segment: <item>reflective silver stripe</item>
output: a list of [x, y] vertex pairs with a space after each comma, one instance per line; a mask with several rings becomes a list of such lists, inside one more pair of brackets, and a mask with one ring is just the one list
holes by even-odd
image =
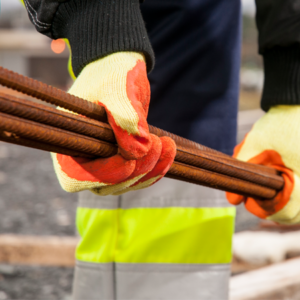
[[[82, 262], [78, 262], [76, 268], [74, 296], [74, 300], [83, 300], [81, 299], [98, 300], [140, 300], [144, 299], [155, 300], [159, 299], [164, 300], [228, 300], [228, 284], [230, 272], [230, 264], [218, 265], [188, 264], [125, 264], [115, 263], [115, 279], [112, 275], [113, 264], [97, 264]], [[112, 293], [112, 285], [114, 291]]]
[[156, 208], [177, 207], [191, 208], [220, 207], [229, 207], [229, 204], [224, 205], [223, 199], [213, 199], [215, 200], [207, 199], [175, 199], [170, 196], [169, 199], [163, 197], [156, 199], [147, 199], [143, 198], [139, 199], [122, 199], [121, 204], [121, 209], [140, 208]]
[[202, 272], [211, 271], [222, 272], [227, 271], [231, 264], [175, 264], [167, 263], [169, 264], [157, 263], [154, 264], [150, 263], [116, 263], [116, 271], [135, 272], [182, 272], [180, 273], [188, 272], [188, 273], [201, 271]]
[[119, 207], [123, 209], [138, 208], [153, 208], [176, 207], [187, 207], [191, 208], [210, 207], [229, 207], [230, 205], [226, 200], [224, 192], [205, 187], [165, 178], [154, 185], [146, 189], [130, 192], [120, 196], [112, 196], [100, 197], [88, 191], [81, 192], [79, 198], [79, 205], [80, 207], [104, 209], [115, 209]]
[[73, 300], [115, 300], [115, 280], [114, 263], [96, 264], [88, 263], [77, 261], [76, 263], [74, 279], [73, 286]]
[[120, 203], [121, 197], [119, 196], [100, 196], [93, 193], [89, 191], [84, 191], [79, 193], [79, 199], [78, 206], [81, 207], [87, 208], [104, 209], [116, 209], [120, 207]]

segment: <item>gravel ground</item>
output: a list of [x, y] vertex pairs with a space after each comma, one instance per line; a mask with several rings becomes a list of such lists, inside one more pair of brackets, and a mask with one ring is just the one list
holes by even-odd
[[[49, 153], [8, 144], [0, 143], [0, 234], [9, 233], [28, 235], [46, 235], [71, 236], [75, 234], [74, 222], [75, 224], [76, 194], [69, 194], [61, 190], [53, 170]], [[0, 300], [5, 299], [23, 300], [27, 299], [36, 300], [65, 300], [70, 299], [73, 269], [69, 268], [14, 266], [0, 265]], [[238, 212], [237, 225], [237, 231], [248, 229], [257, 225], [258, 219], [252, 216], [241, 207]]]
[[76, 195], [64, 192], [60, 187], [54, 173], [49, 153], [18, 146], [2, 143], [0, 143], [0, 234], [9, 233], [39, 235], [74, 235], [74, 227], [76, 200]]
[[19, 300], [71, 300], [71, 289], [73, 274], [73, 268], [59, 268], [37, 267], [12, 266], [10, 265], [0, 265], [0, 300], [10, 299]]
[[[0, 234], [11, 233], [25, 235], [46, 235], [71, 236], [75, 234], [74, 225], [75, 221], [76, 195], [67, 193], [61, 190], [54, 173], [49, 153], [8, 144], [0, 143]], [[27, 299], [34, 300], [65, 300], [70, 299], [73, 274], [73, 268], [14, 266], [0, 265], [0, 300], [6, 299], [23, 300]]]

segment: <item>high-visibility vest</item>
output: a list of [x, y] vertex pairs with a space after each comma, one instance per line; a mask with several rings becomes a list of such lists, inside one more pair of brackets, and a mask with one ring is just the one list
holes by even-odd
[[177, 299], [226, 300], [228, 293], [228, 277], [230, 273], [231, 251], [232, 236], [234, 228], [235, 209], [228, 204], [222, 192], [211, 189], [169, 179], [164, 179], [150, 188], [118, 196], [100, 197], [89, 192], [82, 192], [80, 196], [77, 218], [77, 225], [81, 240], [76, 251], [77, 262], [74, 287], [74, 300], [90, 299], [128, 299], [132, 300], [151, 299]]

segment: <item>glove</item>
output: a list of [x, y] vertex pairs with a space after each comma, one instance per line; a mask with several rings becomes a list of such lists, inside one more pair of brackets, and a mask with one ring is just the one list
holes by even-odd
[[234, 157], [240, 160], [272, 167], [280, 171], [285, 183], [284, 188], [271, 200], [259, 200], [230, 193], [226, 193], [228, 201], [232, 204], [237, 205], [244, 201], [246, 209], [258, 217], [284, 224], [294, 224], [300, 222], [300, 155], [299, 151], [300, 129], [300, 106], [275, 106], [270, 109], [260, 120], [255, 123], [252, 129], [241, 144], [236, 147], [234, 151]]
[[149, 133], [148, 125], [146, 121], [150, 99], [150, 89], [147, 77], [145, 60], [143, 55], [135, 52], [119, 52], [107, 56], [89, 64], [84, 68], [69, 91], [69, 93], [105, 107], [109, 122], [114, 132], [119, 148], [118, 154], [109, 158], [100, 158], [94, 159], [78, 158], [57, 154], [52, 154], [55, 170], [62, 188], [69, 192], [76, 192], [88, 189], [99, 195], [118, 195], [129, 191], [147, 187], [153, 184], [163, 177], [169, 169], [173, 162], [176, 154], [176, 146], [173, 140], [167, 137], [159, 138]]

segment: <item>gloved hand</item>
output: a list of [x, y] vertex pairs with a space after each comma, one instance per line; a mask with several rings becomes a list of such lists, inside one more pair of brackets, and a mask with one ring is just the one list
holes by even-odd
[[153, 184], [163, 177], [169, 169], [175, 158], [176, 148], [174, 141], [166, 137], [159, 138], [149, 133], [148, 125], [146, 121], [150, 98], [150, 89], [147, 77], [145, 60], [143, 55], [135, 52], [119, 52], [107, 56], [89, 64], [84, 68], [69, 91], [69, 93], [105, 107], [108, 117], [108, 121], [114, 132], [119, 148], [119, 153], [113, 157], [92, 159], [78, 158], [57, 154], [52, 155], [57, 176], [63, 189], [69, 192], [76, 192], [88, 189], [100, 195], [119, 194], [132, 190], [143, 188]]
[[270, 109], [260, 120], [255, 123], [252, 129], [241, 144], [236, 147], [233, 156], [240, 160], [268, 166], [275, 168], [281, 172], [285, 182], [284, 189], [278, 193], [274, 199], [270, 200], [258, 200], [248, 197], [248, 198], [230, 193], [227, 193], [227, 199], [232, 204], [237, 205], [243, 202], [248, 211], [261, 218], [270, 220], [285, 224], [294, 224], [300, 222], [300, 154], [299, 150], [300, 132], [300, 106], [275, 106]]

